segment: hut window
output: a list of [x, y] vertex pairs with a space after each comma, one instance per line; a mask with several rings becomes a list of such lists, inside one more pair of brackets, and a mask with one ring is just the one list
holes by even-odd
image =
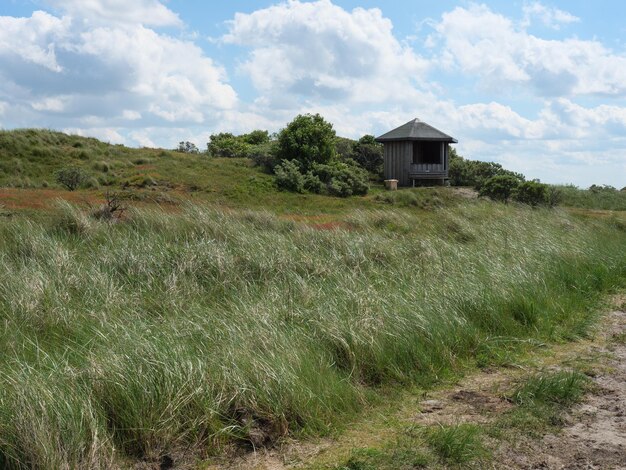
[[415, 164], [437, 164], [441, 163], [441, 142], [436, 142], [422, 141], [420, 142], [413, 142], [413, 149], [412, 162]]

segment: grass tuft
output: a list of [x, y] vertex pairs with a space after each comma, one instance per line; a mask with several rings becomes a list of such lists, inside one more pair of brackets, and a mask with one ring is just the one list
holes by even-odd
[[512, 396], [512, 401], [519, 405], [530, 407], [539, 404], [554, 404], [562, 406], [568, 406], [577, 402], [581, 399], [584, 394], [589, 382], [588, 378], [582, 373], [575, 371], [558, 371], [538, 374], [527, 379], [515, 390]]
[[433, 450], [443, 461], [458, 464], [466, 464], [470, 462], [476, 461], [484, 457], [486, 452], [482, 442], [480, 428], [474, 425], [468, 424], [459, 424], [457, 425], [442, 425], [431, 427], [424, 431], [426, 441]]

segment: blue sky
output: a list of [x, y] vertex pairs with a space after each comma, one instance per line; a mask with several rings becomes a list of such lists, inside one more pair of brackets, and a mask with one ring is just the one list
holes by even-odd
[[314, 0], [205, 2], [185, 0], [2, 0], [0, 4], [0, 128], [47, 127], [128, 145], [173, 147], [183, 139], [204, 147], [211, 133], [219, 131], [244, 132], [257, 128], [277, 131], [299, 113], [319, 112], [333, 123], [339, 135], [356, 138], [367, 133], [379, 135], [417, 116], [458, 139], [457, 151], [468, 158], [495, 161], [544, 182], [626, 186], [626, 7], [625, 1], [437, 1]]

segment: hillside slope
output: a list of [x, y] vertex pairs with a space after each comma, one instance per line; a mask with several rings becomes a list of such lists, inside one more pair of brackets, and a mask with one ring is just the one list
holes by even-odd
[[[397, 196], [389, 196], [375, 180], [370, 182], [371, 188], [369, 196], [342, 199], [312, 194], [295, 194], [277, 191], [273, 178], [246, 158], [216, 158], [201, 154], [191, 154], [162, 149], [139, 149], [105, 143], [98, 140], [44, 129], [20, 129], [0, 132], [0, 189], [0, 203], [15, 208], [34, 208], [49, 207], [49, 202], [57, 198], [75, 201], [82, 199], [96, 201], [108, 190], [131, 192], [134, 200], [162, 203], [175, 203], [190, 199], [195, 201], [216, 203], [230, 207], [263, 208], [279, 212], [324, 213], [336, 213], [355, 208], [375, 208], [389, 204], [427, 208], [458, 203], [462, 198], [453, 192], [442, 190], [425, 190], [403, 191]], [[589, 190], [582, 190], [572, 186], [561, 186], [560, 190], [563, 196], [562, 205], [586, 209], [626, 210], [626, 191], [619, 191], [609, 187], [594, 186]], [[72, 166], [80, 168], [89, 176], [79, 195], [71, 195], [56, 182], [55, 174], [59, 169]], [[337, 138], [337, 150], [340, 154], [350, 143], [349, 139]], [[13, 191], [6, 188], [18, 188], [26, 191]]]
[[[25, 129], [0, 132], [0, 203], [11, 209], [51, 209], [56, 198], [75, 202], [87, 201], [92, 203], [100, 201], [106, 191], [126, 191], [136, 203], [180, 204], [186, 201], [205, 202], [236, 208], [268, 209], [280, 213], [299, 213], [311, 215], [343, 213], [354, 208], [379, 208], [390, 205], [428, 208], [454, 205], [465, 198], [450, 191], [441, 190], [413, 191], [397, 195], [381, 194], [382, 186], [373, 182], [368, 197], [339, 198], [313, 194], [299, 194], [277, 191], [273, 177], [254, 165], [249, 158], [216, 158], [201, 154], [192, 154], [160, 149], [136, 149], [104, 143], [96, 139], [69, 135], [48, 130]], [[55, 171], [68, 166], [79, 167], [89, 175], [88, 183], [78, 191], [69, 192], [55, 181]]]

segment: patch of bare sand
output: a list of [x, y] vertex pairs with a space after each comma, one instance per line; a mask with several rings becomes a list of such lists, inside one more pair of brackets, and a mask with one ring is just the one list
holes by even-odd
[[616, 310], [608, 316], [607, 326], [594, 346], [590, 346], [592, 352], [604, 355], [602, 371], [592, 379], [596, 389], [585, 397], [583, 402], [570, 411], [566, 426], [557, 434], [550, 434], [539, 440], [524, 439], [513, 445], [509, 443], [499, 448], [496, 458], [500, 468], [527, 469], [626, 469], [626, 340], [626, 310]]

